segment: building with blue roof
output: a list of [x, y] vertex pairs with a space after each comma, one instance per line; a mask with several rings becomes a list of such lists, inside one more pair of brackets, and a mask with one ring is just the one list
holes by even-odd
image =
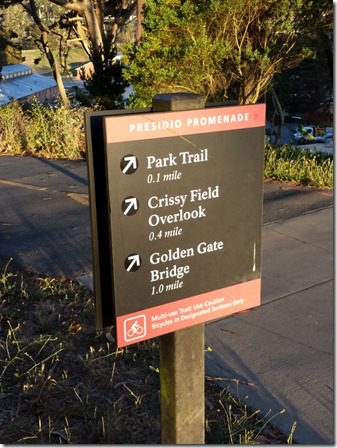
[[10, 103], [11, 101], [28, 102], [36, 100], [42, 103], [55, 100], [58, 96], [58, 92], [55, 80], [38, 74], [33, 72], [31, 67], [23, 64], [14, 64], [10, 65], [2, 66], [0, 72], [0, 106]]

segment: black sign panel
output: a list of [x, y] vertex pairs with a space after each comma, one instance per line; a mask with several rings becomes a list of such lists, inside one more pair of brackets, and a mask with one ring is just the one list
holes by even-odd
[[260, 301], [260, 276], [264, 127], [264, 105], [254, 105], [162, 113], [148, 113], [107, 117], [103, 118], [105, 133], [105, 173], [107, 184], [107, 192], [110, 250], [109, 262], [112, 271], [113, 301], [117, 332], [117, 345], [122, 346], [237, 312], [258, 305]]

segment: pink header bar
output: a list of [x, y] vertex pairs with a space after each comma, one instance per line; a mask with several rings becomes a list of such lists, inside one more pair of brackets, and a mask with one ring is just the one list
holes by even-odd
[[105, 125], [106, 139], [107, 143], [123, 142], [141, 140], [189, 135], [252, 128], [265, 126], [265, 104], [258, 104], [256, 105], [249, 105], [201, 109], [175, 112], [147, 113], [105, 117]]

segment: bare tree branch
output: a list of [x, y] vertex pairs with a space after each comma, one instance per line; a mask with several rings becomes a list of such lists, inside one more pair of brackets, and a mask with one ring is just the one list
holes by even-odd
[[80, 12], [78, 13], [83, 12], [83, 7], [82, 3], [78, 2], [71, 2], [67, 0], [47, 0], [50, 2], [54, 4], [62, 7], [67, 10], [71, 11]]

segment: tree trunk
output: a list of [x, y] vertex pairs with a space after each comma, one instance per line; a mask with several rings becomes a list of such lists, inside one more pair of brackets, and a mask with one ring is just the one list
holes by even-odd
[[67, 108], [71, 107], [70, 106], [70, 102], [66, 92], [61, 74], [57, 66], [56, 65], [54, 75], [57, 86], [62, 104]]
[[[103, 46], [103, 36], [101, 32], [101, 28], [99, 22], [99, 18], [97, 17], [95, 9], [92, 0], [85, 0], [83, 8], [83, 12], [88, 31], [90, 41], [92, 46], [92, 50], [93, 54], [97, 56], [97, 55], [102, 54]], [[97, 14], [101, 15], [102, 12], [98, 9]]]
[[143, 24], [142, 26], [143, 18], [143, 14], [144, 10], [145, 0], [137, 0], [137, 12], [136, 10], [137, 20], [136, 39], [137, 44], [140, 41], [143, 29]]
[[281, 137], [282, 127], [283, 126], [285, 122], [284, 117], [284, 113], [281, 104], [275, 91], [273, 87], [271, 85], [270, 89], [272, 96], [272, 101], [276, 112], [277, 111], [278, 112], [280, 120], [280, 124], [279, 124], [277, 133], [274, 140], [273, 145], [277, 145]]
[[53, 74], [54, 79], [55, 79], [61, 100], [62, 104], [66, 107], [70, 107], [70, 102], [67, 96], [60, 71], [59, 66], [55, 58], [53, 53], [49, 47], [48, 36], [50, 32], [47, 27], [44, 26], [37, 12], [35, 0], [30, 0], [29, 7], [22, 5], [25, 10], [30, 14], [40, 31], [40, 40], [42, 47], [43, 52], [46, 56]]
[[66, 107], [70, 107], [70, 102], [67, 96], [66, 92], [60, 71], [59, 66], [49, 46], [48, 41], [48, 34], [45, 30], [41, 32], [41, 43], [45, 54], [47, 58], [53, 73], [53, 76], [56, 82], [60, 97], [62, 104]]
[[104, 0], [96, 0], [96, 8], [95, 6], [96, 15], [98, 23], [98, 27], [102, 36], [104, 35]]

